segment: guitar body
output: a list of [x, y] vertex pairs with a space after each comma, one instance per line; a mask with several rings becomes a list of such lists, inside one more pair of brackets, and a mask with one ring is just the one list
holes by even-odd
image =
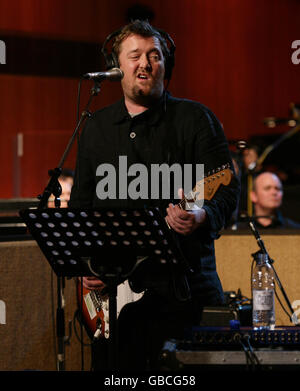
[[[92, 339], [98, 329], [100, 338], [109, 338], [109, 300], [107, 296], [101, 296], [100, 290], [90, 290], [82, 286], [79, 280], [77, 280], [77, 296], [78, 308], [82, 309], [82, 314], [83, 322], [88, 334]], [[117, 317], [124, 305], [136, 301], [142, 297], [143, 293], [136, 293], [131, 290], [127, 280], [126, 281], [118, 285], [117, 292]]]
[[88, 334], [92, 337], [91, 333], [93, 336], [97, 329], [99, 329], [102, 337], [108, 338], [109, 334], [107, 325], [109, 320], [108, 317], [108, 308], [109, 304], [108, 299], [101, 298], [100, 290], [90, 290], [84, 287], [78, 279], [77, 282], [77, 298], [78, 306], [82, 311], [82, 315], [83, 323], [85, 327]]

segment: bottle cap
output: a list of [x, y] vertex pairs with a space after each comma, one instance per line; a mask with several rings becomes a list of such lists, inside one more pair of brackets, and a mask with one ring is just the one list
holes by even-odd
[[258, 263], [267, 262], [268, 262], [268, 255], [264, 253], [260, 253], [260, 251], [257, 255], [256, 253], [256, 260]]

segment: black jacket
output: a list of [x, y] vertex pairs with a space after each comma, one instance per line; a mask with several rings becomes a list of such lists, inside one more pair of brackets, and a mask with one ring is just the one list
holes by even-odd
[[[175, 195], [170, 193], [170, 199], [118, 199], [119, 190], [117, 182], [116, 189], [116, 199], [100, 200], [97, 194], [97, 185], [106, 175], [96, 176], [97, 168], [101, 165], [107, 163], [115, 166], [117, 179], [119, 172], [119, 156], [126, 156], [128, 167], [136, 163], [143, 163], [150, 170], [151, 164], [159, 164], [166, 163], [170, 166], [175, 163], [184, 164], [204, 164], [204, 170], [206, 174], [221, 167], [228, 162], [233, 169], [227, 142], [222, 128], [217, 118], [208, 108], [197, 102], [172, 97], [166, 93], [155, 106], [141, 114], [132, 118], [127, 111], [123, 99], [115, 104], [95, 112], [87, 122], [80, 138], [74, 184], [69, 207], [94, 208], [114, 207], [123, 208], [153, 206], [159, 206], [164, 213], [169, 201], [174, 201]], [[202, 299], [205, 304], [214, 303], [222, 299], [222, 289], [216, 270], [214, 246], [214, 240], [219, 237], [219, 232], [226, 224], [236, 207], [239, 191], [239, 183], [234, 175], [229, 186], [221, 186], [212, 200], [203, 202], [208, 217], [206, 223], [189, 236], [176, 235], [182, 250], [193, 272], [189, 277], [190, 284], [193, 294]]]
[[[289, 218], [283, 216], [281, 212], [278, 209], [272, 217], [271, 223], [267, 226], [265, 226], [259, 223], [259, 219], [255, 216], [254, 215], [251, 219], [255, 224], [257, 228], [261, 229], [265, 229], [269, 230], [273, 229], [277, 230], [278, 229], [300, 229], [300, 223], [297, 222]], [[250, 230], [248, 221], [241, 221], [236, 224], [236, 229], [242, 230], [246, 229]]]

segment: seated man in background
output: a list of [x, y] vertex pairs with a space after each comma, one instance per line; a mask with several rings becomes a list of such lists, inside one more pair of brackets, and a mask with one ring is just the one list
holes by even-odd
[[[282, 183], [276, 174], [269, 172], [263, 172], [256, 177], [253, 184], [253, 189], [250, 194], [250, 198], [254, 205], [254, 221], [258, 228], [300, 228], [300, 223], [297, 223], [290, 219], [283, 217], [279, 209], [282, 205], [283, 195]], [[242, 223], [239, 227], [242, 228]]]

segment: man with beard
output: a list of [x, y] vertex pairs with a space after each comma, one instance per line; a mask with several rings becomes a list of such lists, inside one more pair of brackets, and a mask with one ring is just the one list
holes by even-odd
[[[127, 25], [117, 34], [113, 46], [114, 66], [120, 68], [124, 74], [121, 84], [124, 96], [119, 102], [95, 112], [87, 122], [80, 138], [74, 184], [71, 196], [70, 207], [81, 208], [102, 208], [106, 207], [127, 208], [159, 207], [162, 212], [189, 266], [186, 272], [186, 280], [189, 286], [188, 293], [182, 300], [177, 300], [172, 294], [164, 295], [154, 289], [146, 288], [143, 296], [139, 301], [125, 305], [118, 318], [118, 353], [119, 369], [150, 369], [157, 368], [157, 360], [164, 341], [170, 338], [183, 338], [185, 329], [199, 323], [203, 306], [223, 304], [223, 290], [216, 271], [214, 240], [220, 236], [219, 232], [226, 224], [236, 206], [239, 190], [239, 184], [234, 174], [229, 186], [220, 186], [213, 199], [204, 201], [203, 206], [192, 213], [181, 208], [175, 200], [179, 197], [172, 193], [168, 199], [134, 199], [123, 197], [111, 199], [101, 199], [97, 194], [97, 183], [102, 179], [95, 175], [100, 164], [112, 164], [115, 168], [118, 179], [118, 160], [120, 156], [127, 156], [128, 165], [139, 163], [145, 165], [150, 173], [151, 165], [166, 163], [169, 167], [174, 163], [195, 165], [203, 163], [206, 174], [227, 164], [233, 170], [229, 149], [222, 127], [213, 113], [205, 106], [197, 102], [172, 97], [165, 89], [165, 81], [170, 79], [174, 62], [174, 46], [172, 52], [168, 45], [165, 33], [152, 27], [148, 22], [136, 20]], [[104, 351], [103, 343], [93, 344], [93, 370], [105, 369], [105, 361], [101, 355]], [[86, 289], [103, 289], [106, 283], [95, 277], [83, 277], [82, 282]], [[182, 190], [178, 190], [183, 198]], [[153, 281], [158, 276], [153, 275]]]

